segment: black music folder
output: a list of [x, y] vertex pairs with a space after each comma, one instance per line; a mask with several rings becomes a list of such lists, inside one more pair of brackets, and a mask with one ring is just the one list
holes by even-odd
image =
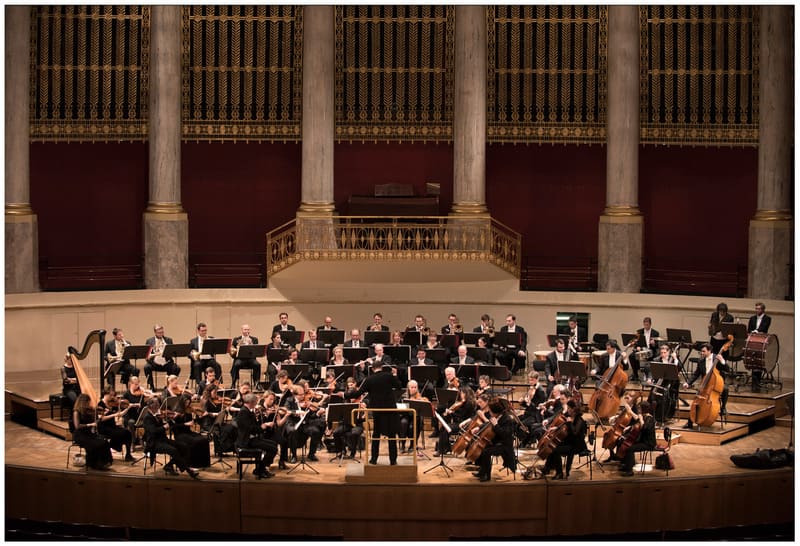
[[422, 337], [422, 333], [415, 330], [411, 330], [409, 331], [405, 331], [403, 335], [403, 344], [409, 345], [413, 347], [417, 347], [423, 344], [424, 342]]
[[312, 363], [319, 363], [323, 364], [328, 362], [329, 358], [329, 350], [324, 348], [320, 349], [315, 349], [305, 348], [300, 351], [299, 359], [301, 362]]
[[390, 343], [391, 331], [374, 331], [368, 330], [364, 332], [364, 341], [366, 345], [374, 345], [378, 343], [381, 343], [385, 345]]
[[275, 332], [280, 334], [282, 343], [287, 344], [293, 348], [302, 343], [304, 339], [305, 331], [295, 330], [279, 330]]
[[491, 364], [489, 361], [489, 353], [487, 348], [479, 347], [467, 347], [467, 355], [472, 357], [476, 363], [484, 363]]
[[409, 364], [411, 357], [411, 347], [407, 345], [401, 345], [397, 346], [389, 345], [384, 347], [384, 353], [390, 357], [393, 364], [398, 365]]
[[514, 347], [521, 347], [522, 336], [520, 332], [496, 332], [493, 345], [497, 346]]
[[318, 330], [317, 333], [318, 340], [326, 345], [331, 346], [342, 345], [344, 342], [345, 330]]
[[288, 359], [290, 353], [289, 349], [283, 348], [276, 348], [272, 346], [268, 346], [267, 353], [267, 358], [268, 362], [282, 362]]
[[236, 359], [254, 359], [266, 356], [267, 345], [238, 345], [238, 351], [236, 355]]
[[417, 381], [420, 391], [422, 390], [422, 386], [427, 382], [433, 385], [438, 384], [440, 376], [440, 371], [438, 367], [434, 365], [426, 366], [428, 365], [415, 365], [413, 366], [409, 366], [408, 370], [409, 378]]
[[369, 347], [343, 347], [343, 355], [349, 362], [353, 364], [366, 360], [369, 356]]
[[458, 334], [439, 334], [438, 339], [441, 346], [447, 348], [456, 349], [460, 343], [459, 336]]
[[477, 345], [478, 339], [482, 337], [485, 337], [488, 343], [491, 343], [491, 339], [489, 335], [481, 332], [463, 332], [461, 336], [462, 343], [466, 345]]
[[344, 365], [329, 365], [326, 367], [326, 371], [334, 371], [335, 377], [340, 378], [336, 381], [346, 380], [346, 378], [354, 376], [354, 370], [355, 366], [352, 364], [348, 364]]
[[448, 358], [446, 349], [440, 348], [435, 349], [426, 349], [426, 357], [431, 359], [435, 364], [440, 365], [445, 364], [449, 364], [449, 360]]
[[451, 406], [455, 402], [458, 397], [459, 390], [453, 390], [442, 388], [436, 388], [435, 390], [437, 399], [440, 405]]
[[203, 341], [203, 347], [199, 354], [206, 355], [228, 354], [231, 343], [231, 339], [217, 338], [210, 338]]
[[183, 344], [169, 344], [165, 345], [162, 355], [165, 359], [180, 357], [188, 357], [192, 349], [191, 343], [185, 343]]

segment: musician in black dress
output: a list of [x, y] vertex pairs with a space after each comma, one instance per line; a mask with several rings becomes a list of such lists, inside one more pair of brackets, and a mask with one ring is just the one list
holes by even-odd
[[524, 408], [524, 412], [520, 418], [521, 422], [528, 428], [528, 434], [521, 440], [520, 447], [528, 447], [539, 440], [544, 433], [544, 429], [541, 425], [544, 418], [539, 406], [545, 402], [547, 398], [546, 392], [539, 384], [539, 372], [533, 370], [528, 374], [529, 388], [525, 396], [519, 404]]
[[[412, 439], [414, 428], [413, 413], [402, 413], [400, 416], [400, 434], [401, 438], [405, 438]], [[406, 398], [410, 400], [424, 401], [430, 403], [429, 399], [421, 394], [419, 390], [419, 386], [417, 381], [412, 379], [408, 381]], [[421, 414], [416, 414], [416, 432], [418, 438], [423, 432], [423, 420]], [[400, 445], [401, 452], [406, 452], [406, 441], [401, 440]], [[412, 453], [414, 443], [409, 440], [407, 450]]]
[[[628, 477], [633, 476], [633, 467], [635, 463], [635, 452], [652, 450], [656, 447], [655, 424], [655, 420], [651, 412], [651, 405], [647, 402], [642, 402], [639, 406], [639, 413], [634, 413], [632, 428], [629, 434], [633, 434], [637, 438], [624, 453], [621, 468], [622, 475]], [[623, 433], [623, 444], [626, 440], [626, 435]]]
[[[489, 403], [488, 408], [491, 416], [489, 420], [494, 430], [494, 437], [491, 444], [483, 449], [475, 463], [481, 468], [474, 474], [482, 483], [491, 480], [492, 459], [493, 455], [501, 455], [504, 466], [513, 472], [516, 472], [516, 461], [513, 442], [515, 425], [515, 421], [508, 413], [513, 410], [505, 399], [493, 398]], [[476, 427], [473, 431], [476, 435], [480, 427]]]
[[561, 455], [567, 455], [566, 466], [566, 476], [569, 477], [572, 464], [575, 455], [586, 450], [585, 438], [587, 430], [586, 424], [582, 417], [580, 410], [577, 407], [573, 399], [567, 400], [566, 421], [565, 425], [568, 430], [566, 438], [550, 454], [542, 471], [543, 475], [547, 475], [550, 470], [555, 470], [555, 474], [554, 479], [564, 479], [564, 476]]
[[450, 434], [443, 426], [439, 427], [439, 437], [434, 456], [439, 456], [443, 453], [449, 453], [451, 449], [449, 438], [451, 434], [459, 434], [459, 423], [473, 416], [476, 408], [474, 392], [469, 386], [460, 386], [457, 400], [448, 408], [443, 411], [442, 416], [451, 428]]
[[148, 403], [148, 411], [144, 418], [145, 441], [153, 453], [166, 453], [170, 458], [164, 470], [167, 475], [178, 475], [175, 466], [181, 471], [187, 472], [193, 478], [197, 478], [200, 472], [188, 466], [188, 456], [184, 447], [167, 438], [167, 431], [170, 425], [163, 420], [158, 399], [154, 397]]
[[131, 431], [134, 443], [137, 441], [135, 433], [136, 425], [142, 410], [146, 405], [146, 401], [153, 396], [153, 393], [142, 388], [139, 377], [134, 376], [129, 379], [127, 390], [123, 393], [122, 398], [126, 400], [129, 404], [127, 412], [125, 416], [125, 427]]
[[111, 449], [107, 441], [96, 432], [96, 410], [91, 405], [91, 400], [88, 394], [83, 393], [78, 396], [74, 405], [70, 428], [75, 442], [86, 451], [86, 462], [88, 467], [97, 470], [105, 470], [111, 467], [112, 461]]
[[74, 404], [81, 392], [80, 387], [72, 360], [71, 355], [67, 354], [64, 360], [64, 364], [61, 369], [62, 385], [62, 393], [68, 400], [69, 407], [72, 408]]
[[244, 397], [244, 405], [238, 415], [237, 420], [238, 433], [236, 445], [239, 448], [255, 449], [261, 452], [257, 460], [254, 475], [259, 479], [275, 476], [268, 469], [274, 460], [278, 450], [276, 443], [263, 437], [263, 433], [268, 427], [267, 422], [258, 423], [254, 410], [257, 403], [257, 395], [250, 393]]
[[125, 455], [124, 460], [129, 462], [134, 460], [131, 453], [132, 434], [129, 429], [116, 425], [116, 421], [117, 417], [124, 419], [128, 411], [129, 407], [121, 410], [121, 403], [113, 387], [107, 386], [104, 390], [104, 395], [98, 402], [97, 408], [98, 412], [98, 423], [97, 430], [99, 434], [109, 439], [110, 445], [114, 451], [122, 452], [125, 447]]
[[201, 430], [207, 433], [214, 443], [214, 454], [218, 456], [234, 450], [237, 433], [236, 427], [230, 422], [224, 422], [224, 416], [222, 422], [218, 422], [219, 415], [227, 411], [224, 399], [218, 396], [218, 386], [215, 384], [211, 384], [206, 387], [201, 397], [201, 401], [203, 412], [200, 422]]
[[184, 445], [189, 459], [189, 466], [193, 468], [206, 468], [210, 466], [210, 439], [206, 436], [200, 434], [192, 430], [191, 426], [194, 422], [194, 417], [192, 405], [192, 400], [189, 395], [185, 394], [180, 397], [180, 403], [177, 415], [173, 417], [174, 426], [172, 427], [173, 437], [176, 443]]
[[[345, 399], [357, 398], [366, 393], [369, 395], [368, 408], [397, 408], [393, 389], [399, 389], [401, 385], [398, 379], [387, 368], [383, 369], [381, 363], [373, 362], [372, 375], [366, 378], [359, 389], [345, 393]], [[392, 412], [374, 412], [373, 417], [374, 426], [373, 431], [374, 438], [371, 448], [370, 464], [377, 464], [379, 453], [380, 442], [377, 438], [383, 435], [389, 436], [389, 455], [390, 465], [397, 465], [397, 444], [396, 440], [399, 429], [399, 414]]]
[[[352, 425], [350, 415], [346, 415], [344, 419], [338, 423], [333, 432], [334, 443], [337, 454], [342, 453], [349, 449], [349, 456], [346, 458], [354, 459], [357, 451], [363, 431], [363, 424], [365, 420], [363, 413], [358, 413], [355, 419], [356, 424]], [[347, 378], [346, 390], [354, 390], [357, 388], [354, 377]], [[363, 401], [361, 407], [367, 407]], [[333, 427], [334, 423], [330, 422], [330, 426]]]

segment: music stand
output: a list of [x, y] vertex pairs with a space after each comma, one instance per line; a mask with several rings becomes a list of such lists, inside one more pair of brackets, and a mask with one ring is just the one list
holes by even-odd
[[[210, 430], [214, 430], [215, 426], [218, 431], [218, 438], [221, 433], [222, 426], [223, 426], [228, 412], [227, 408], [223, 406], [221, 410], [218, 414], [213, 423]], [[223, 454], [221, 445], [219, 451], [215, 450], [217, 457], [216, 461], [212, 462], [210, 466], [214, 466], [215, 464], [219, 464], [231, 470], [232, 466], [223, 459]], [[215, 443], [217, 441], [215, 438]]]
[[129, 345], [125, 347], [122, 357], [121, 361], [134, 359], [134, 368], [138, 369], [135, 363], [140, 358], [146, 359], [150, 352], [152, 347], [148, 345]]
[[414, 330], [409, 330], [404, 332], [403, 337], [403, 343], [410, 346], [417, 347], [423, 345], [422, 334], [421, 332]]
[[651, 392], [655, 389], [663, 389], [662, 398], [662, 402], [660, 405], [660, 419], [657, 421], [663, 424], [665, 420], [665, 413], [667, 405], [671, 402], [671, 396], [670, 389], [656, 384], [659, 380], [670, 381], [678, 381], [678, 367], [674, 364], [659, 362], [651, 362], [650, 365], [654, 383]]
[[329, 358], [329, 350], [326, 348], [319, 348], [315, 349], [305, 348], [300, 350], [299, 361], [306, 363], [322, 364], [328, 362]]
[[[422, 425], [425, 418], [433, 418], [433, 409], [431, 403], [427, 401], [421, 400], [404, 399], [403, 402], [407, 403], [410, 409], [416, 410], [416, 417]], [[424, 452], [424, 446], [421, 448], [417, 443], [414, 437], [414, 441], [418, 458], [424, 458], [430, 461], [430, 457]], [[425, 442], [424, 426], [416, 431], [417, 435], [422, 437]], [[412, 429], [416, 427], [416, 421]]]
[[336, 377], [341, 376], [341, 380], [345, 380], [350, 377], [354, 377], [354, 370], [355, 366], [351, 364], [344, 365], [329, 365], [326, 367], [326, 371], [333, 371]]
[[460, 364], [456, 363], [451, 363], [451, 366], [456, 369], [456, 377], [467, 378], [472, 382], [477, 384], [478, 380], [478, 373], [479, 365], [476, 363], [464, 364]]
[[513, 347], [517, 348], [521, 347], [522, 343], [522, 337], [520, 332], [495, 332], [494, 344], [495, 346], [508, 347]]
[[558, 365], [559, 372], [562, 377], [577, 377], [581, 383], [587, 376], [587, 372], [585, 364], [581, 361], [560, 361]]
[[487, 340], [490, 340], [490, 336], [488, 334], [481, 332], [465, 332], [461, 334], [462, 338], [462, 343], [466, 345], [477, 345], [478, 339], [485, 336]]
[[276, 348], [273, 346], [268, 346], [267, 351], [267, 359], [269, 363], [282, 362], [288, 358], [289, 354], [289, 350], [285, 348]]
[[623, 333], [621, 333], [622, 345], [626, 348], [633, 340], [637, 338], [637, 334]]
[[441, 334], [438, 336], [438, 340], [441, 346], [445, 348], [457, 349], [459, 342], [459, 335], [455, 334]]
[[[329, 403], [327, 407], [327, 420], [332, 429], [331, 423], [340, 422], [344, 425], [345, 422], [349, 422], [353, 409], [357, 409], [360, 405], [357, 403]], [[347, 450], [346, 440], [342, 439], [345, 444], [343, 450], [328, 461], [331, 462], [338, 459], [338, 466], [342, 467], [342, 461]], [[354, 461], [359, 462], [361, 461], [355, 457]]]
[[[447, 450], [444, 445], [439, 447], [440, 453], [440, 462], [424, 471], [423, 474], [426, 474], [431, 471], [437, 468], [442, 468], [448, 478], [450, 477], [450, 473], [452, 470], [444, 461], [444, 455]], [[448, 435], [452, 432], [452, 429], [443, 417], [437, 413], [433, 413], [433, 414], [439, 422], [441, 427], [444, 427]]]
[[318, 330], [317, 335], [318, 341], [319, 341], [330, 347], [332, 346], [341, 345], [344, 343], [345, 330]]
[[437, 367], [442, 367], [443, 363], [445, 366], [449, 363], [446, 349], [440, 348], [434, 349], [426, 349], [426, 357], [431, 359]]
[[231, 344], [231, 339], [217, 338], [212, 338], [210, 339], [206, 339], [203, 343], [203, 348], [200, 352], [201, 355], [210, 355], [213, 357], [218, 354], [222, 354], [229, 353], [229, 349]]
[[[150, 409], [146, 406], [142, 408], [134, 426], [134, 430], [139, 428], [143, 428], [143, 422], [146, 415], [151, 414]], [[147, 451], [143, 449], [142, 455], [129, 464], [132, 466], [136, 464], [143, 459], [147, 458]], [[162, 464], [157, 459], [154, 454], [153, 460], [154, 464]], [[147, 466], [147, 462], [145, 462], [145, 473]]]
[[680, 329], [666, 328], [668, 343], [678, 343], [680, 347], [688, 347], [689, 350], [682, 361], [679, 358], [681, 369], [685, 383], [688, 383], [689, 378], [686, 363], [689, 359], [690, 354], [694, 348], [692, 338], [691, 331], [687, 329]]
[[480, 366], [479, 373], [489, 376], [492, 381], [497, 380], [503, 382], [510, 380], [512, 377], [511, 371], [505, 366], [499, 365], [487, 364]]
[[165, 345], [162, 355], [165, 359], [174, 359], [178, 357], [189, 357], [192, 347], [190, 343], [183, 344], [169, 344]]
[[493, 364], [489, 362], [489, 353], [487, 348], [481, 347], [467, 347], [467, 355], [472, 357], [476, 363], [480, 363]]
[[398, 346], [390, 345], [388, 346], [384, 346], [384, 353], [390, 357], [393, 364], [399, 365], [402, 364], [409, 364], [411, 357], [411, 346], [407, 345], [400, 345]]
[[309, 364], [283, 364], [281, 367], [282, 370], [286, 370], [293, 382], [297, 381], [299, 377], [307, 375], [310, 367]]
[[442, 388], [436, 388], [435, 390], [438, 403], [445, 406], [451, 406], [456, 400], [458, 396], [459, 391]]
[[295, 348], [304, 341], [305, 331], [293, 330], [287, 330], [285, 331], [281, 330], [276, 332], [281, 335], [281, 342], [290, 346], [290, 348]]
[[390, 331], [374, 331], [368, 330], [364, 332], [364, 344], [371, 346], [380, 343], [385, 345], [390, 343], [391, 333]]
[[408, 369], [409, 380], [414, 379], [420, 386], [420, 392], [424, 394], [424, 385], [429, 384], [434, 386], [438, 384], [440, 377], [440, 370], [437, 366], [431, 365], [412, 365]]
[[343, 347], [343, 355], [349, 362], [354, 364], [363, 361], [367, 360], [369, 356], [369, 347]]
[[[305, 469], [307, 467], [311, 470], [316, 474], [320, 473], [310, 464], [306, 462], [305, 449], [305, 442], [301, 447], [301, 457], [299, 462], [292, 468], [287, 472], [288, 475], [299, 468]], [[297, 423], [294, 430], [293, 434], [296, 434], [300, 429], [303, 423], [310, 412], [310, 410], [306, 410], [305, 412]]]

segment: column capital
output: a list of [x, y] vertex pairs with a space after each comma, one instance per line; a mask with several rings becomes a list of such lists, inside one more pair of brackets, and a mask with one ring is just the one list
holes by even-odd
[[185, 212], [180, 203], [170, 202], [149, 202], [145, 212], [155, 214], [179, 214]]
[[786, 210], [763, 209], [757, 211], [752, 220], [759, 221], [771, 221], [775, 222], [780, 221], [791, 221], [793, 217], [790, 210]]
[[623, 217], [634, 217], [641, 216], [641, 212], [638, 206], [624, 205], [610, 205], [605, 208], [602, 216]]
[[29, 203], [7, 203], [5, 206], [5, 212], [6, 216], [26, 216], [33, 215], [34, 211]]
[[326, 217], [336, 215], [335, 203], [302, 202], [296, 214], [297, 217]]
[[490, 217], [488, 209], [485, 203], [473, 202], [460, 202], [456, 203], [453, 203], [450, 216], [488, 217]]

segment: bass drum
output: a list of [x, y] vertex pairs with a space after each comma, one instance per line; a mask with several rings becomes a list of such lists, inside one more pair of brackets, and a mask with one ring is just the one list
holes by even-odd
[[763, 333], [752, 333], [748, 335], [743, 353], [743, 359], [745, 368], [749, 370], [762, 370], [767, 373], [771, 373], [777, 365], [780, 352], [779, 341], [776, 335]]

